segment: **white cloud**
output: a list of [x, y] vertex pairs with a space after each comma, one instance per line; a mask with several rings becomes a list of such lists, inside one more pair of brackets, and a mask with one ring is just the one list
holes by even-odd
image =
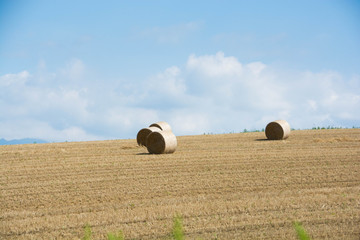
[[266, 67], [266, 65], [260, 62], [252, 62], [254, 63], [250, 63], [245, 66], [256, 76], [260, 76], [259, 75]]
[[312, 111], [316, 111], [318, 107], [317, 108], [317, 104], [316, 101], [310, 99], [308, 100], [307, 101], [309, 107], [308, 110]]
[[[310, 128], [314, 126], [342, 126], [346, 127], [359, 126], [360, 118], [360, 93], [359, 76], [353, 76], [349, 79], [334, 71], [312, 72], [308, 71], [302, 72], [280, 70], [260, 62], [242, 63], [234, 57], [220, 52], [214, 55], [196, 56], [191, 54], [183, 66], [172, 66], [141, 81], [127, 80], [98, 81], [83, 78], [87, 68], [81, 60], [71, 60], [61, 71], [50, 73], [46, 71], [46, 62], [40, 62], [39, 67], [42, 70], [37, 73], [22, 72], [0, 76], [0, 136], [8, 139], [29, 137], [44, 139], [50, 141], [71, 141], [122, 138], [135, 138], [137, 131], [153, 122], [161, 120], [168, 121], [177, 135], [199, 134], [211, 132], [220, 133], [264, 128], [268, 122], [277, 119], [287, 119], [293, 128]], [[72, 81], [63, 81], [64, 76], [70, 80], [76, 78], [76, 84]]]
[[105, 139], [98, 136], [89, 133], [80, 127], [71, 126], [64, 128], [58, 129], [52, 126], [51, 122], [47, 122], [32, 118], [23, 118], [21, 119], [15, 119], [0, 121], [2, 127], [0, 133], [2, 137], [9, 140], [12, 139], [33, 138], [42, 139], [50, 142], [55, 141], [73, 141], [98, 140]]
[[184, 80], [181, 75], [181, 71], [178, 67], [174, 66], [173, 67], [167, 68], [165, 71], [158, 74], [150, 80], [147, 84], [148, 88], [151, 92], [155, 92], [174, 96], [178, 96], [184, 94], [186, 90], [186, 86]]
[[200, 134], [211, 131], [210, 130], [210, 119], [207, 115], [206, 112], [195, 112], [190, 109], [188, 110], [180, 109], [171, 113], [171, 115], [168, 121], [174, 126], [176, 126], [173, 130], [175, 134], [189, 135], [194, 134]]
[[[246, 128], [250, 129], [254, 128], [259, 129], [263, 128], [268, 121], [283, 118], [288, 119], [295, 128], [310, 128], [314, 125], [323, 126], [329, 125], [350, 127], [360, 120], [359, 86], [356, 87], [356, 76], [348, 81], [342, 78], [341, 74], [333, 71], [311, 72], [282, 71], [260, 62], [243, 64], [233, 57], [228, 57], [220, 52], [214, 55], [199, 56], [191, 55], [187, 62], [186, 67], [183, 71], [183, 76], [186, 80], [187, 97], [198, 100], [187, 106], [193, 112], [202, 114], [208, 118], [207, 126], [214, 132], [228, 131]], [[223, 127], [225, 124], [230, 127]]]
[[25, 84], [28, 80], [30, 76], [29, 72], [26, 71], [22, 71], [22, 72], [15, 74], [7, 74], [0, 77], [0, 86], [3, 87], [7, 87], [13, 85], [21, 86]]
[[74, 58], [66, 64], [66, 66], [62, 71], [62, 73], [63, 75], [71, 80], [79, 80], [83, 78], [85, 70], [85, 66], [83, 62], [79, 59]]
[[233, 106], [235, 111], [241, 109], [274, 110], [285, 109], [289, 108], [287, 101], [282, 96], [285, 90], [283, 86], [276, 83], [274, 74], [270, 71], [266, 72], [266, 65], [260, 62], [256, 62], [243, 65], [235, 57], [225, 57], [224, 53], [220, 52], [212, 56], [204, 56], [196, 57], [192, 54], [189, 58], [186, 66], [188, 84], [194, 93], [214, 99], [215, 103], [227, 106]]
[[[294, 82], [287, 83], [286, 86], [289, 92], [284, 96], [292, 101], [293, 109], [293, 115], [298, 115], [303, 114], [302, 119], [302, 123], [299, 123], [299, 127], [305, 127], [305, 123], [309, 125], [324, 126], [330, 125], [341, 126], [350, 126], [349, 124], [355, 125], [360, 119], [360, 114], [359, 110], [360, 104], [360, 88], [353, 85], [353, 83], [342, 76], [338, 73], [333, 71], [325, 71], [317, 73], [307, 72], [301, 73], [295, 73], [293, 78]], [[297, 122], [301, 122], [298, 118]]]
[[188, 70], [196, 72], [204, 76], [214, 78], [223, 77], [240, 76], [242, 72], [242, 64], [234, 57], [224, 57], [224, 52], [219, 52], [215, 55], [208, 55], [196, 57], [195, 55], [191, 55], [188, 60], [186, 65]]
[[[157, 112], [154, 110], [142, 108], [119, 107], [111, 106], [104, 112], [102, 117], [97, 120], [108, 128], [112, 129], [112, 132], [117, 134], [124, 133], [129, 134], [134, 127], [138, 126], [147, 127], [151, 124], [148, 122], [156, 121], [158, 118]], [[115, 138], [117, 136], [111, 136]]]
[[85, 126], [89, 115], [87, 109], [88, 105], [87, 100], [84, 96], [87, 89], [74, 89], [66, 84], [58, 85], [56, 81], [51, 84], [56, 74], [50, 74], [46, 73], [46, 63], [42, 60], [39, 65], [40, 72], [31, 75], [27, 70], [16, 74], [7, 74], [0, 77], [0, 123], [2, 127], [0, 129], [0, 136], [8, 139], [19, 138], [39, 138], [51, 141], [79, 140], [92, 139], [96, 137], [86, 132], [81, 126]]

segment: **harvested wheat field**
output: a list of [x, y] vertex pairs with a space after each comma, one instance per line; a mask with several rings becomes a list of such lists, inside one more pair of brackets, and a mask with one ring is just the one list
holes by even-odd
[[90, 224], [94, 239], [106, 239], [107, 233], [122, 230], [126, 239], [169, 239], [174, 216], [178, 213], [182, 216], [186, 239], [297, 239], [292, 222], [299, 221], [313, 239], [360, 239], [360, 129], [333, 129], [329, 130], [311, 130], [293, 131], [287, 140], [267, 141], [264, 133], [248, 133], [178, 137], [178, 148], [174, 154], [148, 155], [146, 148], [137, 146], [136, 140], [123, 140], [88, 142], [0, 146], [0, 239], [81, 239], [84, 235], [84, 225]]

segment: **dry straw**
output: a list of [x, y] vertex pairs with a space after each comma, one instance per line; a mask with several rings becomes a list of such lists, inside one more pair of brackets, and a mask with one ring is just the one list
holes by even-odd
[[146, 146], [146, 142], [148, 135], [152, 133], [152, 132], [156, 132], [161, 131], [161, 129], [157, 127], [150, 127], [148, 128], [144, 128], [139, 131], [137, 135], [137, 142], [139, 146]]
[[265, 131], [266, 137], [270, 140], [277, 140], [286, 139], [289, 137], [290, 133], [290, 126], [288, 122], [284, 120], [275, 120], [277, 121], [270, 122], [266, 127]]
[[172, 131], [159, 131], [157, 132], [152, 132], [147, 138], [146, 146], [149, 153], [156, 154], [171, 153], [175, 152], [177, 145], [177, 141], [176, 137], [173, 133]]
[[155, 127], [159, 128], [164, 131], [170, 130], [170, 131], [172, 130], [170, 126], [167, 122], [163, 121], [159, 121], [161, 122], [157, 122], [150, 125], [149, 127]]

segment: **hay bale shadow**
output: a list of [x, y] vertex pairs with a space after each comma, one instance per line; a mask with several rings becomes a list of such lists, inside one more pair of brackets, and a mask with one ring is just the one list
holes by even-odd
[[153, 154], [147, 153], [138, 153], [135, 155], [151, 155]]

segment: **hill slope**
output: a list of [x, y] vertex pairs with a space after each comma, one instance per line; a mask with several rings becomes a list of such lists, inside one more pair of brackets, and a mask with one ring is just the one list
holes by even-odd
[[107, 232], [123, 231], [127, 239], [168, 239], [174, 214], [182, 214], [186, 236], [189, 239], [267, 239], [296, 239], [292, 221], [301, 221], [308, 232], [314, 239], [358, 239], [360, 232], [360, 151], [360, 129], [331, 130], [293, 131], [289, 139], [285, 141], [265, 141], [263, 133], [248, 133], [217, 135], [187, 136], [178, 137], [178, 150], [172, 155], [149, 155], [145, 148], [136, 146], [136, 140], [128, 140], [0, 146], [0, 239], [65, 239], [82, 238], [84, 224], [91, 224], [94, 239], [105, 238]]
[[26, 138], [22, 139], [7, 140], [3, 138], [1, 138], [0, 141], [0, 145], [9, 145], [24, 144], [28, 144], [43, 143], [47, 143], [46, 141], [39, 139]]

